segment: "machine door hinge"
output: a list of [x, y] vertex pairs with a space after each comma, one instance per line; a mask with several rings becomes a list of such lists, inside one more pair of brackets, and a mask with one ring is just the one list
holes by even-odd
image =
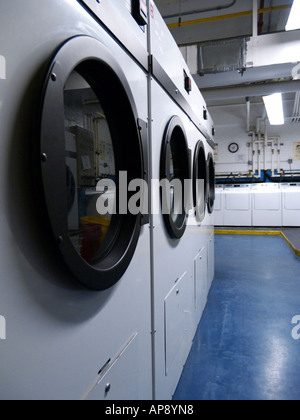
[[[138, 128], [140, 133], [140, 137], [142, 149], [143, 169], [143, 178], [148, 188], [150, 186], [150, 177], [149, 154], [148, 131], [148, 126], [146, 122], [141, 119], [138, 119]], [[142, 206], [143, 210], [141, 214], [141, 226], [146, 225], [150, 223], [150, 193], [149, 188], [147, 196], [142, 195], [146, 201]], [[144, 192], [146, 195], [147, 191]]]

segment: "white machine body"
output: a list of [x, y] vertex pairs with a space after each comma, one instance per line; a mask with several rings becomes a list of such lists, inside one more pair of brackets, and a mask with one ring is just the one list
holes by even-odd
[[252, 226], [255, 227], [280, 227], [282, 224], [282, 213], [281, 192], [278, 184], [272, 183], [266, 183], [262, 184], [257, 184], [253, 185], [252, 190], [252, 217], [253, 221]]
[[235, 184], [225, 186], [224, 193], [224, 226], [243, 226], [250, 227], [252, 224], [252, 207], [251, 186], [248, 184]]
[[[1, 55], [5, 56], [7, 65], [6, 80], [0, 80], [0, 142], [1, 146], [0, 167], [0, 212], [1, 216], [0, 261], [1, 290], [0, 295], [0, 314], [5, 318], [7, 329], [6, 340], [0, 340], [0, 399], [7, 399], [146, 399], [152, 399], [150, 265], [150, 249], [149, 226], [143, 227], [134, 256], [125, 274], [115, 286], [105, 292], [96, 292], [82, 289], [75, 284], [72, 276], [51, 248], [47, 237], [42, 236], [43, 226], [39, 225], [35, 216], [37, 203], [34, 197], [34, 183], [31, 178], [30, 149], [34, 114], [39, 106], [49, 66], [56, 52], [70, 38], [82, 35], [96, 39], [110, 52], [112, 59], [118, 62], [130, 87], [140, 117], [147, 122], [147, 69], [143, 70], [143, 63], [137, 64], [119, 43], [83, 7], [79, 2], [73, 0], [25, 1], [12, 0], [0, 4], [0, 19]], [[147, 35], [134, 20], [128, 8], [127, 1], [113, 0], [98, 5], [99, 15], [108, 27], [115, 30], [115, 22], [123, 22], [116, 35], [121, 37], [125, 27], [130, 38], [144, 49], [144, 62], [148, 63], [147, 44]], [[68, 151], [74, 152], [74, 141], [70, 138]], [[75, 163], [70, 159], [70, 165], [75, 172]], [[77, 216], [72, 212], [71, 219]]]
[[215, 226], [224, 226], [224, 199], [225, 201], [224, 194], [224, 186], [222, 185], [216, 185], [216, 196], [214, 212], [214, 222]]
[[300, 227], [300, 183], [287, 183], [280, 185], [282, 197], [282, 227]]

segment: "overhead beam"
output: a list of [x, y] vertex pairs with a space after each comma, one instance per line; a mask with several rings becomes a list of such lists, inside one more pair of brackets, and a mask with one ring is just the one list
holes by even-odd
[[274, 83], [270, 83], [255, 85], [250, 85], [224, 88], [210, 89], [203, 89], [202, 92], [204, 98], [207, 102], [220, 101], [218, 100], [231, 99], [244, 98], [248, 97], [265, 96], [274, 93], [288, 93], [298, 91], [300, 91], [300, 80], [295, 81], [281, 82]]

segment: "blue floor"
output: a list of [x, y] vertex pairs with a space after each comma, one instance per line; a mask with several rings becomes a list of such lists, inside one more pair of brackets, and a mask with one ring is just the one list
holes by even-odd
[[300, 400], [300, 342], [292, 338], [292, 318], [296, 315], [300, 315], [300, 258], [293, 253], [281, 237], [216, 235], [216, 275], [202, 319], [189, 357], [173, 400]]

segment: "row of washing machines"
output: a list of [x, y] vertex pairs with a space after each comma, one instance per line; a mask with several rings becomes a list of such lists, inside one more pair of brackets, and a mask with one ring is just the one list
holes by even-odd
[[215, 219], [215, 225], [218, 226], [275, 227], [300, 227], [300, 183], [264, 183], [260, 184], [248, 184], [216, 185]]
[[[110, 400], [171, 399], [192, 344], [214, 275], [214, 238], [213, 215], [214, 199], [213, 124], [203, 99], [177, 46], [152, 0], [61, 0], [27, 1], [11, 0], [0, 5], [0, 54], [6, 59], [6, 78], [0, 80], [0, 216], [1, 224], [0, 247], [0, 315], [6, 326], [6, 334], [0, 333], [0, 399], [67, 399]], [[181, 180], [186, 192], [176, 207], [170, 190], [171, 212], [163, 215], [161, 209], [162, 191], [152, 187], [152, 180]], [[97, 212], [100, 205], [111, 206], [111, 212], [101, 217]], [[136, 213], [127, 211], [130, 204], [140, 208]], [[141, 194], [140, 180], [150, 187]], [[198, 188], [197, 179], [204, 180], [203, 185]]]

